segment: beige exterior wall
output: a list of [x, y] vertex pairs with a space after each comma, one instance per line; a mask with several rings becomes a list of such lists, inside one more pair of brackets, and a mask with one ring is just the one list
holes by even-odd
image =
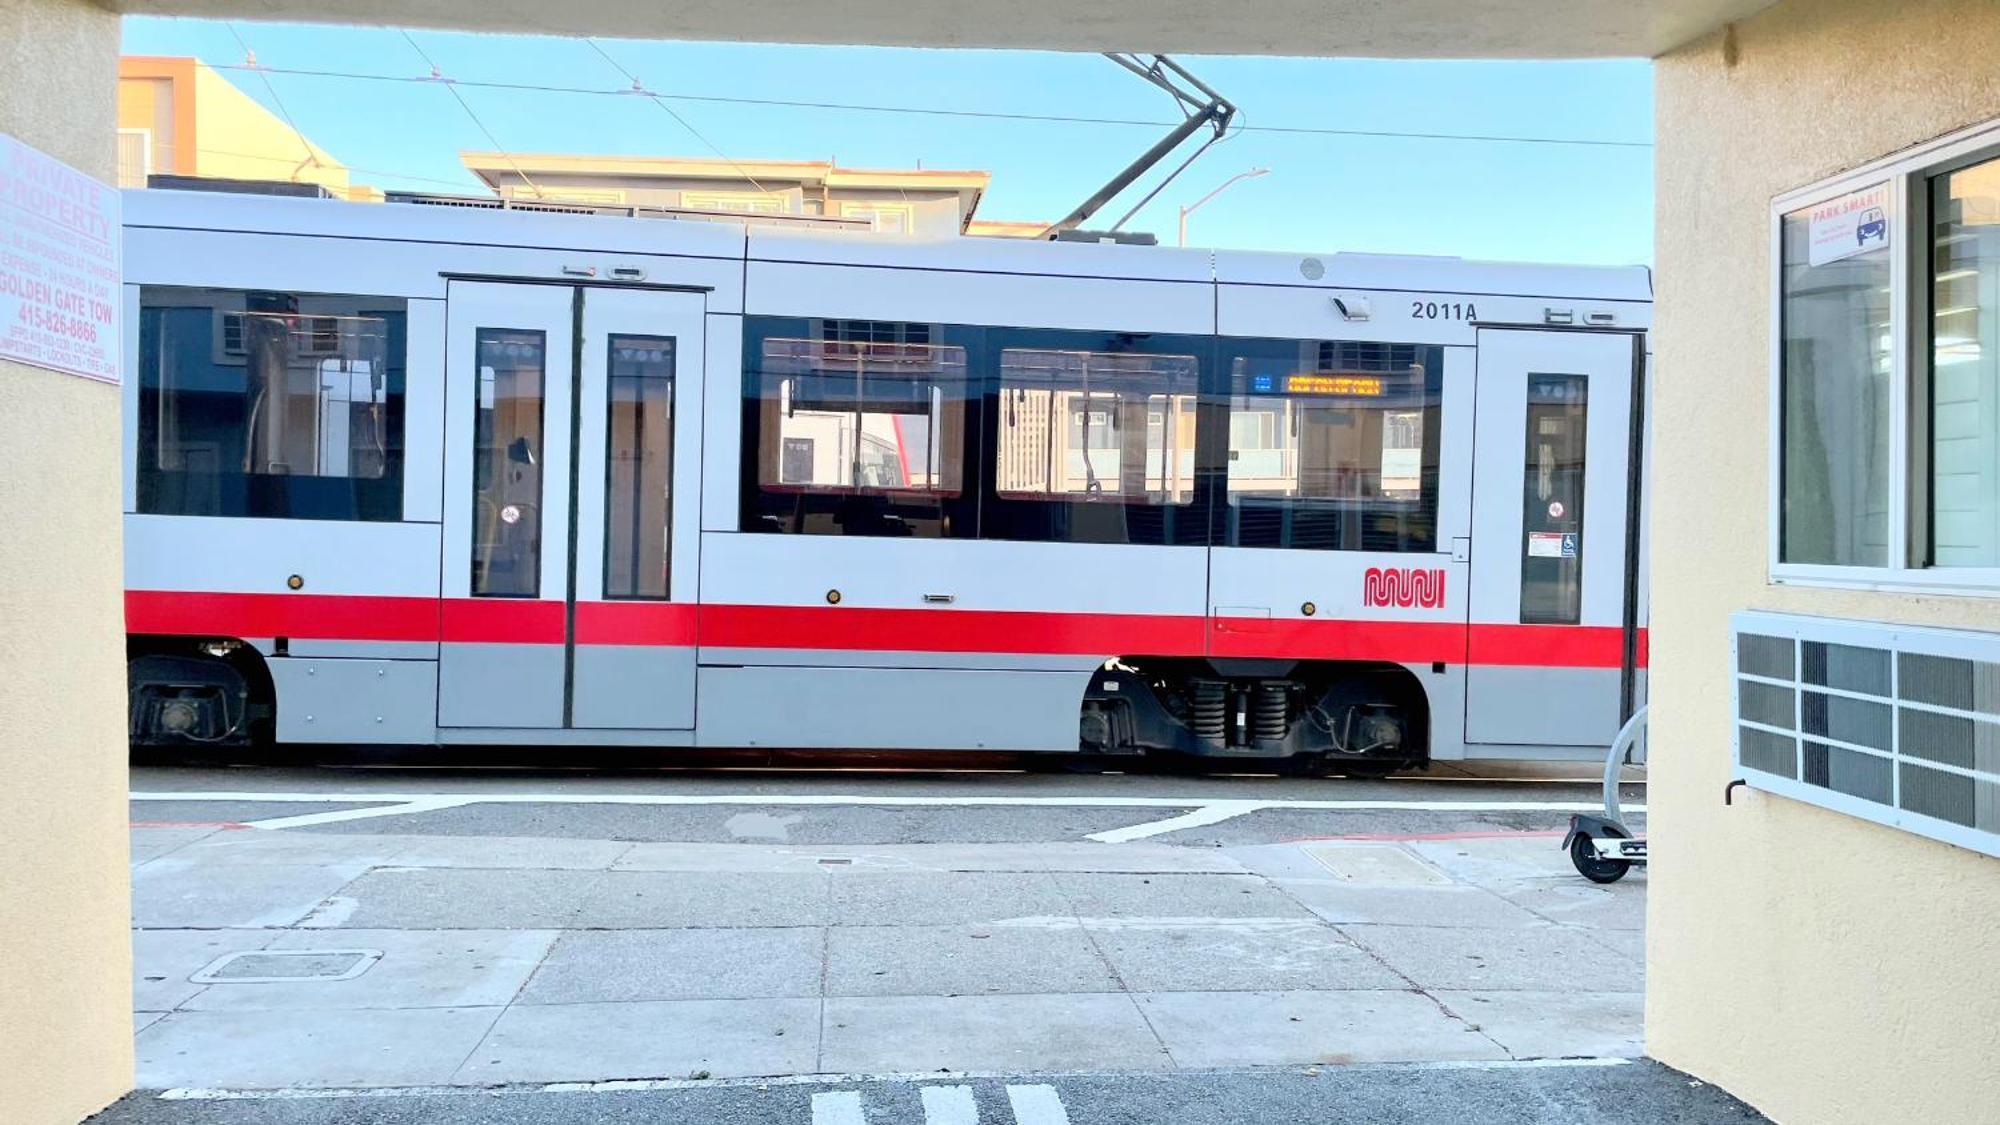
[[206, 177], [285, 181], [320, 184], [345, 197], [351, 185], [347, 168], [211, 68], [199, 64], [193, 68], [193, 97], [198, 148], [195, 154], [196, 174]]
[[[132, 1074], [120, 507], [119, 393], [114, 387], [0, 361], [0, 685], [0, 1012], [0, 1117], [27, 1125], [75, 1121], [107, 1104], [130, 1086]], [[77, 0], [0, 0], [0, 129], [100, 179], [112, 179], [118, 18], [98, 6]]]
[[2000, 630], [2000, 599], [1909, 595], [1772, 586], [1767, 582], [1770, 304], [1769, 204], [1776, 195], [2000, 113], [2000, 5], [1988, 0], [1785, 0], [1763, 13], [1658, 60], [1658, 202], [1656, 367], [1650, 831], [1662, 844], [1650, 873], [1647, 1050], [1666, 1063], [1720, 1084], [1783, 1122], [1993, 1121], [2000, 1089], [2000, 860], [1768, 795], [1739, 791], [1734, 808], [1721, 803], [1731, 773], [1728, 614], [1739, 607]]
[[[213, 69], [192, 58], [135, 56], [119, 59], [116, 109], [118, 130], [146, 130], [151, 172], [235, 179], [317, 183], [345, 198], [373, 199], [373, 189], [351, 183], [348, 169]], [[123, 186], [145, 187], [128, 165]]]

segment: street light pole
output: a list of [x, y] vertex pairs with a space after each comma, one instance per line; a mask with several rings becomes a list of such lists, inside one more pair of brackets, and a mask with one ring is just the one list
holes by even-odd
[[1254, 167], [1232, 176], [1193, 204], [1180, 207], [1177, 245], [1185, 247], [1188, 219], [1192, 213], [1240, 180], [1259, 177], [1268, 173], [1268, 168]]

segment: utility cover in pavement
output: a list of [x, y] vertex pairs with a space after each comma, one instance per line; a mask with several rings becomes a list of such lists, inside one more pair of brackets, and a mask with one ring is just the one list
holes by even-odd
[[1345, 883], [1390, 886], [1440, 885], [1452, 882], [1448, 877], [1398, 845], [1386, 843], [1329, 842], [1306, 845], [1303, 850]]
[[357, 977], [381, 958], [382, 952], [374, 950], [288, 950], [284, 951], [241, 951], [224, 955], [190, 977], [191, 982], [205, 984], [296, 982], [301, 981], [340, 981]]

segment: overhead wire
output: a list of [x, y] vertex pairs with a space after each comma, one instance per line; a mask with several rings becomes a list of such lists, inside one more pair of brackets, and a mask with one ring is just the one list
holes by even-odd
[[772, 194], [735, 160], [725, 153], [662, 99], [662, 95], [645, 88], [638, 77], [615, 59], [593, 38], [585, 38], [585, 42], [631, 82], [631, 88], [621, 93], [642, 95], [660, 108], [718, 157], [727, 163], [761, 194]]
[[[1049, 114], [895, 105], [660, 92], [638, 85], [624, 90], [534, 83], [452, 79], [453, 85], [501, 90], [587, 96], [629, 96], [636, 93], [652, 99], [720, 157], [730, 159], [673, 112], [667, 101], [784, 108], [1042, 123], [1155, 128], [1171, 128], [1179, 122], [1148, 119]], [[1459, 133], [1272, 125], [1242, 126], [1239, 131], [1261, 134], [1568, 146], [1627, 149], [1652, 149], [1651, 141], [1490, 133]], [[307, 68], [288, 68], [211, 64], [219, 70], [255, 70], [267, 73], [372, 82], [418, 84], [434, 80], [426, 77]]]
[[[343, 163], [339, 166], [347, 172], [379, 177], [390, 177], [400, 180], [418, 182], [457, 189], [462, 191], [471, 186], [463, 181], [392, 170], [351, 165]], [[204, 155], [221, 156], [241, 160], [274, 163], [289, 163], [287, 158], [255, 153], [250, 153], [200, 146], [193, 151]], [[172, 146], [162, 145], [163, 150], [172, 151]]]
[[545, 198], [544, 193], [524, 171], [519, 163], [483, 122], [458, 90], [456, 81], [445, 76], [437, 65], [406, 29], [398, 29], [399, 33], [430, 69], [430, 81], [443, 85], [490, 143], [504, 158], [537, 199]]
[[322, 167], [311, 143], [299, 129], [270, 79], [269, 72], [258, 65], [254, 51], [232, 21], [224, 21], [225, 27], [245, 53], [245, 62], [235, 69], [243, 69], [255, 72], [287, 125], [301, 142], [306, 159], [293, 167], [291, 177], [293, 181], [297, 180], [298, 169], [309, 164], [316, 169]]

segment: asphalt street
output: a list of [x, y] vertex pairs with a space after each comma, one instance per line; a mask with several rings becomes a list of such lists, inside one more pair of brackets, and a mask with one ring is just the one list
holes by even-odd
[[1766, 1120], [1720, 1090], [1647, 1060], [1618, 1065], [1566, 1064], [1483, 1067], [1361, 1066], [1184, 1072], [1171, 1074], [1048, 1074], [972, 1078], [640, 1083], [621, 1090], [512, 1088], [492, 1090], [327, 1091], [301, 1096], [135, 1094], [92, 1120], [100, 1125], [569, 1125], [973, 1125], [1431, 1125], [1519, 1125], [1724, 1125]]
[[[1192, 824], [1148, 836], [1158, 842], [1194, 846], [1234, 846], [1342, 835], [1444, 834], [1487, 831], [1553, 831], [1566, 826], [1570, 811], [1601, 804], [1602, 783], [1589, 766], [1515, 766], [1493, 778], [1467, 778], [1457, 766], [1421, 776], [1368, 780], [1157, 774], [1045, 774], [1014, 771], [877, 770], [554, 770], [343, 767], [220, 768], [136, 767], [131, 790], [141, 797], [240, 794], [237, 800], [135, 800], [131, 819], [138, 823], [225, 823], [407, 805], [405, 798], [469, 797], [469, 804], [298, 826], [315, 832], [398, 832], [450, 836], [523, 836], [681, 842], [819, 844], [1016, 843], [1079, 839], [1220, 805], [1261, 805], [1207, 824]], [[1636, 777], [1620, 788], [1634, 827], [1643, 827], [1644, 783]]]

